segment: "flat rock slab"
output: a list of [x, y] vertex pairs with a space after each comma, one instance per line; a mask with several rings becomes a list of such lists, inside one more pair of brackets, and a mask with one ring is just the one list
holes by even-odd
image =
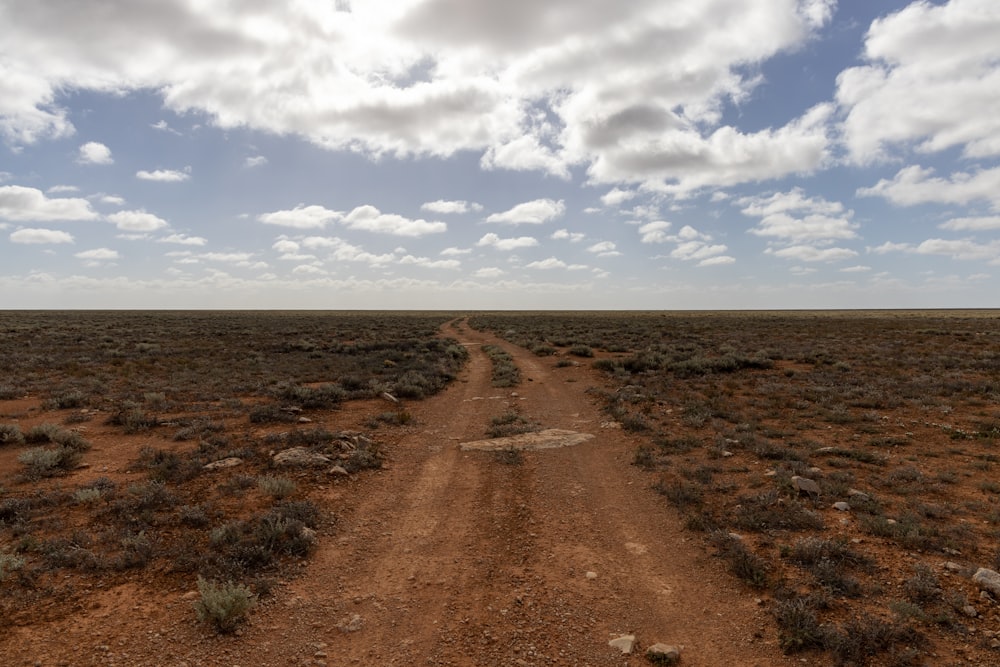
[[592, 439], [594, 435], [559, 429], [546, 429], [540, 431], [505, 437], [461, 443], [459, 448], [464, 451], [500, 451], [512, 449], [517, 450], [536, 450], [574, 446]]

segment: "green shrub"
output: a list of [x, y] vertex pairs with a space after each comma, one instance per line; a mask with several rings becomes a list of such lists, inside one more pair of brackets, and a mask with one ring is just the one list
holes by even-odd
[[5, 445], [10, 444], [19, 445], [25, 443], [25, 436], [17, 424], [0, 424], [0, 445]]
[[295, 493], [298, 488], [294, 481], [281, 477], [266, 476], [258, 478], [257, 485], [261, 492], [271, 496], [276, 499], [283, 499]]
[[202, 622], [211, 622], [220, 633], [228, 633], [234, 631], [239, 624], [244, 621], [254, 602], [254, 598], [249, 588], [241, 584], [235, 584], [231, 581], [219, 584], [206, 580], [199, 576], [197, 584], [201, 597], [193, 603], [198, 620]]
[[25, 562], [23, 558], [17, 555], [4, 552], [0, 552], [0, 582], [4, 581], [9, 577], [11, 573], [18, 571], [24, 566]]
[[19, 455], [18, 461], [25, 466], [24, 475], [27, 479], [35, 480], [45, 477], [50, 477], [61, 474], [76, 467], [79, 463], [81, 456], [78, 450], [69, 447], [59, 446], [54, 448], [37, 447], [27, 450]]
[[92, 505], [97, 503], [102, 497], [102, 491], [97, 488], [82, 488], [73, 493], [73, 501], [81, 505]]
[[803, 650], [823, 647], [826, 639], [826, 634], [818, 619], [813, 601], [807, 597], [797, 597], [790, 599], [780, 600], [776, 603], [774, 613], [779, 630], [779, 642], [782, 649], [785, 653], [792, 653]]

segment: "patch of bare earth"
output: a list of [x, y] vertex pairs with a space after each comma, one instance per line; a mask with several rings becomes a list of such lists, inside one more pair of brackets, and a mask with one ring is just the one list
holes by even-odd
[[[167, 573], [139, 571], [116, 578], [112, 584], [61, 585], [62, 597], [39, 597], [38, 614], [0, 629], [0, 665], [415, 665], [641, 665], [643, 648], [660, 641], [681, 647], [683, 665], [801, 665], [781, 653], [771, 615], [750, 590], [732, 578], [699, 537], [684, 531], [677, 515], [650, 488], [651, 475], [631, 465], [638, 437], [611, 426], [587, 389], [600, 380], [587, 365], [558, 367], [456, 321], [444, 331], [469, 347], [471, 357], [459, 380], [433, 398], [407, 405], [412, 425], [376, 431], [386, 448], [387, 463], [381, 471], [330, 480], [310, 493], [310, 499], [337, 518], [322, 529], [318, 548], [299, 575], [280, 581], [269, 598], [261, 601], [237, 635], [221, 636], [196, 621], [192, 609], [194, 582]], [[512, 459], [491, 451], [463, 451], [461, 444], [483, 440], [490, 419], [515, 408], [542, 427], [595, 436], [572, 446], [524, 451]], [[86, 435], [95, 445], [84, 457], [89, 467], [46, 485], [77, 484], [85, 477], [104, 475], [123, 478], [145, 440], [95, 426]], [[513, 390], [490, 387], [490, 362], [478, 348], [485, 342], [506, 348], [522, 371], [522, 384]], [[376, 402], [353, 402], [332, 413], [315, 416], [317, 427], [349, 429], [385, 409]], [[635, 635], [638, 644], [628, 656], [607, 643], [623, 635]], [[7, 474], [15, 463], [5, 454], [1, 469]]]

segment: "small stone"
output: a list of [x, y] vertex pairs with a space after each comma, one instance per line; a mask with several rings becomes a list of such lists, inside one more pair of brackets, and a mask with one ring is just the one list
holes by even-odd
[[777, 471], [775, 470], [769, 470], [764, 473], [764, 476], [769, 477], [773, 477], [777, 476]]
[[725, 450], [721, 452], [721, 456], [725, 458], [728, 458], [734, 456], [733, 452]]
[[587, 579], [592, 580], [597, 578], [598, 576], [596, 572], [592, 571], [588, 571], [585, 575]]
[[635, 645], [636, 639], [635, 635], [624, 635], [609, 641], [609, 645], [610, 647], [619, 649], [622, 654], [631, 654], [632, 651]]
[[203, 470], [214, 470], [228, 468], [238, 466], [242, 464], [243, 460], [237, 457], [231, 457], [211, 462], [203, 466]]
[[1000, 639], [992, 639], [990, 642], [990, 647], [996, 649], [1000, 648]]
[[680, 659], [680, 651], [678, 647], [661, 643], [657, 643], [646, 649], [646, 657], [656, 664], [665, 665], [673, 665], [678, 663]]
[[309, 418], [304, 416], [300, 416], [297, 421], [301, 424], [305, 424], [312, 423], [313, 420]]
[[349, 476], [349, 472], [342, 466], [336, 465], [331, 468], [328, 472], [328, 474], [338, 476], [344, 477], [345, 476]]
[[819, 485], [813, 480], [799, 476], [793, 476], [791, 479], [792, 486], [801, 493], [805, 493], [818, 496], [820, 493]]
[[342, 619], [342, 620], [338, 627], [342, 632], [347, 633], [357, 632], [363, 628], [363, 618], [358, 614], [354, 614], [348, 619]]
[[331, 461], [328, 457], [310, 450], [304, 447], [294, 447], [282, 451], [275, 454], [272, 458], [274, 464], [280, 466], [321, 466], [328, 465]]
[[186, 600], [193, 600], [199, 597], [199, 591], [189, 591], [184, 593], [181, 597], [181, 599]]
[[870, 496], [867, 494], [859, 490], [852, 488], [848, 490], [848, 496], [857, 500], [862, 501], [866, 501], [870, 500]]
[[850, 511], [850, 505], [846, 502], [841, 501], [833, 504], [833, 508], [840, 511]]
[[977, 617], [978, 613], [974, 606], [970, 605], [966, 605], [962, 608], [962, 612], [967, 616], [973, 618]]
[[383, 392], [381, 395], [382, 398], [387, 401], [394, 404], [399, 404], [399, 399], [387, 392]]
[[979, 568], [973, 576], [972, 579], [981, 589], [995, 596], [1000, 596], [1000, 573], [986, 568]]
[[945, 570], [956, 573], [960, 572], [964, 569], [961, 565], [952, 561], [947, 561], [949, 562], [945, 562], [943, 566]]

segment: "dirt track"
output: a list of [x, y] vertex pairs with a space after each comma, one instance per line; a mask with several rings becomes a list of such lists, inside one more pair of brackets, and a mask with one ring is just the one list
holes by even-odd
[[[634, 446], [629, 435], [609, 426], [586, 389], [598, 381], [588, 365], [562, 368], [456, 322], [444, 331], [470, 348], [470, 362], [459, 381], [434, 398], [407, 406], [417, 426], [390, 449], [387, 468], [359, 484], [334, 485], [325, 492], [339, 513], [336, 531], [324, 540], [303, 576], [278, 589], [275, 600], [260, 606], [238, 637], [217, 637], [195, 622], [183, 590], [167, 601], [149, 599], [137, 590], [108, 591], [99, 606], [38, 632], [7, 637], [0, 654], [22, 658], [5, 664], [238, 665], [257, 667], [280, 665], [647, 665], [640, 649], [656, 642], [680, 645], [683, 665], [799, 665], [781, 654], [767, 611], [710, 556], [700, 541], [684, 532], [672, 510], [648, 488], [650, 477], [630, 464]], [[489, 419], [515, 406], [543, 426], [595, 434], [591, 441], [572, 447], [524, 453], [521, 464], [504, 463], [492, 452], [461, 452], [459, 443], [483, 438]], [[524, 380], [513, 392], [490, 387], [490, 363], [479, 347], [485, 342], [498, 343], [513, 355]], [[608, 646], [608, 639], [633, 632], [639, 644], [629, 657]]]

